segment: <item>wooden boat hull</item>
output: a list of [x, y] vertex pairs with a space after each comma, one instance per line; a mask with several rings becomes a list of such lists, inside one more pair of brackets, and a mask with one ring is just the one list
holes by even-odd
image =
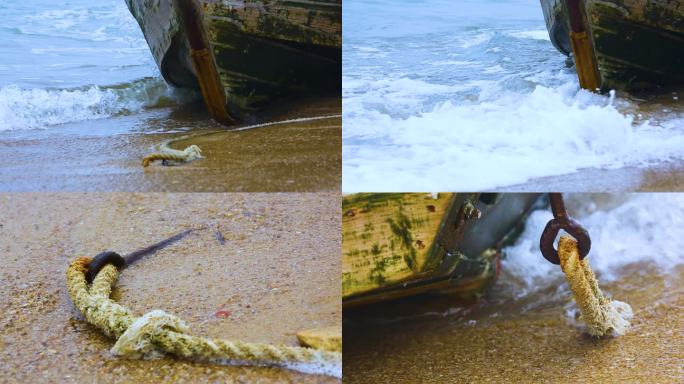
[[[282, 98], [294, 95], [309, 95], [321, 92], [339, 92], [341, 88], [341, 0], [242, 1], [232, 0], [192, 0], [197, 7], [203, 36], [206, 41], [216, 73], [216, 81], [225, 94], [225, 107], [232, 116], [244, 117]], [[169, 84], [179, 87], [198, 87], [198, 74], [192, 58], [185, 25], [174, 0], [126, 0], [129, 8], [139, 24], [162, 75]]]
[[500, 245], [508, 239], [539, 196], [532, 194], [463, 194], [441, 193], [436, 196], [422, 193], [391, 193], [387, 194], [358, 194], [345, 196], [343, 200], [343, 218], [342, 223], [343, 241], [342, 270], [343, 303], [345, 307], [394, 299], [431, 291], [445, 292], [462, 297], [478, 296], [497, 275]]
[[[637, 90], [663, 86], [684, 84], [684, 0], [584, 0], [584, 7], [600, 75], [601, 89]], [[572, 51], [570, 43], [567, 13], [562, 0], [540, 0], [551, 40], [555, 47], [568, 56]]]

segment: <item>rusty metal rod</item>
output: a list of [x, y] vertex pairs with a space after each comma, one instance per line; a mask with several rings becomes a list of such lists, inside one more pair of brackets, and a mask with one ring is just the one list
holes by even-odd
[[120, 270], [137, 261], [144, 256], [154, 253], [178, 241], [186, 236], [194, 230], [192, 229], [187, 229], [152, 245], [132, 252], [126, 255], [122, 256], [115, 252], [111, 251], [105, 251], [95, 256], [88, 265], [88, 270], [86, 274], [86, 280], [91, 283], [94, 278], [104, 266], [110, 263], [114, 265]]
[[564, 6], [568, 13], [570, 28], [570, 39], [573, 51], [573, 56], [580, 86], [585, 89], [595, 92], [601, 88], [601, 80], [598, 65], [593, 46], [593, 43], [589, 29], [588, 22], [584, 5], [583, 0], [564, 0]]
[[226, 125], [231, 125], [236, 123], [237, 119], [228, 112], [225, 92], [218, 73], [211, 50], [205, 36], [200, 7], [196, 0], [174, 0], [174, 5], [181, 19], [181, 24], [186, 35], [191, 50], [190, 54], [195, 72], [205, 104], [211, 116], [219, 122]]

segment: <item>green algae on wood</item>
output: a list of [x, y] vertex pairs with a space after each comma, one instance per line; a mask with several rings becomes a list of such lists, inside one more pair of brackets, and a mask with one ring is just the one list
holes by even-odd
[[[680, 1], [634, 0], [584, 0], [591, 37], [593, 42], [603, 89], [636, 90], [675, 85], [684, 83], [684, 3]], [[541, 0], [547, 27], [553, 45], [568, 56], [571, 52], [568, 35], [567, 14], [562, 0]]]
[[344, 197], [343, 204], [343, 295], [348, 296], [408, 280], [414, 279], [421, 274], [427, 273], [426, 268], [434, 264], [430, 259], [435, 257], [437, 253], [434, 244], [445, 214], [453, 202], [454, 194], [443, 193], [434, 198], [429, 194], [407, 194], [361, 194]]
[[[219, 77], [218, 81], [226, 96], [226, 110], [230, 115], [245, 118], [276, 101], [293, 96], [304, 96], [325, 93], [338, 93], [341, 88], [341, 0], [236, 1], [194, 0], [198, 3], [206, 40]], [[157, 64], [166, 81], [175, 86], [197, 88], [197, 69], [193, 67], [186, 35], [180, 22], [173, 0], [127, 0], [128, 7], [140, 25]]]
[[616, 2], [594, 0], [588, 2], [587, 11], [592, 31], [599, 68], [605, 89], [642, 89], [660, 85], [664, 86], [684, 83], [684, 21], [684, 2], [636, 2], [627, 0]]
[[342, 293], [345, 307], [389, 300], [431, 291], [437, 291], [463, 298], [478, 297], [496, 275], [501, 245], [510, 239], [537, 198], [535, 194], [515, 194], [496, 196], [467, 193], [441, 193], [437, 194], [419, 193], [360, 193], [343, 197], [342, 212]]

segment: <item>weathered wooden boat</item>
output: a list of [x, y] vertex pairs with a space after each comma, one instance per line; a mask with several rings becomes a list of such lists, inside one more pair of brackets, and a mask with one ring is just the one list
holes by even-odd
[[356, 194], [343, 197], [343, 217], [342, 222], [343, 242], [342, 271], [343, 305], [347, 307], [394, 299], [427, 292], [439, 292], [467, 298], [479, 296], [497, 274], [501, 247], [514, 238], [524, 218], [540, 196], [533, 194], [521, 194], [387, 193], [383, 194]]
[[172, 86], [200, 88], [209, 111], [217, 120], [229, 124], [283, 97], [329, 91], [337, 92], [341, 91], [341, 0], [126, 0], [128, 7], [140, 26], [162, 75]]
[[[684, 84], [684, 0], [540, 0], [551, 41], [556, 48], [568, 56], [582, 44], [581, 37], [573, 43], [571, 36], [574, 32], [578, 37], [584, 28], [586, 35], [584, 44], [589, 48], [589, 58], [578, 57], [577, 51], [574, 55], [576, 67], [582, 83], [582, 71], [597, 71], [597, 88], [604, 89], [634, 90]], [[594, 68], [581, 69], [577, 59], [591, 62], [586, 65]]]

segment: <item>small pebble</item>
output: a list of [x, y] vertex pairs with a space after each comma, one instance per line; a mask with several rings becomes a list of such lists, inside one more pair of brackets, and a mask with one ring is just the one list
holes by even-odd
[[231, 313], [230, 311], [222, 310], [218, 310], [214, 315], [215, 317], [220, 318], [226, 318], [230, 317]]

